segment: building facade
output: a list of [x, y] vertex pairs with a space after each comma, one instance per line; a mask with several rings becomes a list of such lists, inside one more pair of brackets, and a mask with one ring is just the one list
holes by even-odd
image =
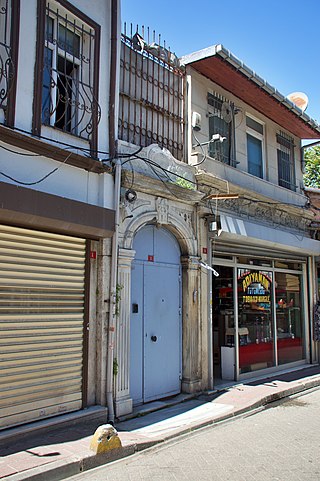
[[320, 127], [295, 105], [257, 75], [220, 44], [184, 57], [181, 62], [185, 65], [191, 99], [188, 115], [189, 131], [189, 162], [196, 166], [198, 186], [207, 191], [208, 202], [202, 213], [202, 241], [209, 254], [206, 260], [215, 270], [208, 287], [208, 384], [212, 387], [221, 380], [236, 380], [285, 368], [292, 368], [317, 360], [317, 346], [313, 339], [312, 314], [316, 298], [315, 279], [315, 261], [319, 254], [319, 242], [313, 238], [311, 226], [314, 214], [309, 207], [303, 188], [302, 139], [319, 139]]
[[112, 61], [114, 46], [111, 41], [111, 32], [118, 24], [117, 2], [103, 1], [90, 4], [83, 0], [68, 1], [64, 0], [0, 0], [1, 74], [0, 126], [1, 134], [0, 157], [1, 168], [0, 249], [1, 264], [0, 275], [1, 308], [0, 313], [0, 352], [1, 428], [106, 403], [106, 367], [107, 359], [106, 318], [108, 314], [111, 255], [111, 239], [115, 228], [114, 182], [108, 158], [114, 136], [110, 103], [115, 96]]
[[120, 65], [119, 151], [129, 156], [123, 165], [119, 246], [118, 283], [122, 291], [117, 329], [115, 395], [116, 412], [118, 416], [132, 412], [133, 406], [183, 392], [194, 392], [213, 388], [221, 382], [241, 379], [286, 368], [291, 369], [317, 361], [317, 345], [313, 337], [312, 314], [316, 296], [316, 260], [320, 248], [310, 229], [314, 214], [308, 207], [303, 185], [301, 139], [319, 139], [320, 129], [315, 122], [221, 46], [212, 47], [179, 59], [154, 39], [132, 31], [123, 35]]

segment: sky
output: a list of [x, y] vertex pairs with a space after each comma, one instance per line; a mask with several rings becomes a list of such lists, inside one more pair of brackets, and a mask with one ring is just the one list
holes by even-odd
[[149, 27], [150, 32], [156, 31], [157, 37], [161, 33], [161, 40], [165, 40], [167, 46], [180, 57], [215, 44], [221, 44], [285, 96], [295, 91], [304, 92], [308, 97], [309, 103], [305, 112], [320, 124], [320, 0], [199, 0], [195, 1], [185, 0], [121, 0], [122, 29], [130, 24]]

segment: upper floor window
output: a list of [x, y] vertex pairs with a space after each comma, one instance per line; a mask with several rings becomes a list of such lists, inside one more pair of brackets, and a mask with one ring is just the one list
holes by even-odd
[[90, 141], [92, 146], [96, 144], [97, 126], [100, 119], [100, 108], [98, 101], [99, 57], [100, 27], [65, 0], [52, 1], [46, 3], [46, 7], [40, 7], [38, 45], [39, 54], [43, 66], [42, 75], [38, 80], [41, 86], [35, 92], [38, 108], [34, 121], [35, 131], [40, 130], [40, 124], [48, 125]]
[[278, 177], [279, 185], [288, 189], [292, 190], [296, 190], [295, 179], [295, 173], [294, 150], [294, 139], [290, 136], [283, 132], [279, 132], [276, 137], [279, 145], [277, 150], [278, 164]]
[[0, 109], [2, 109], [0, 122], [13, 126], [14, 122], [15, 96], [17, 63], [19, 35], [19, 22], [20, 0], [0, 0]]
[[234, 124], [234, 106], [218, 94], [214, 94], [208, 93], [209, 126], [209, 141], [213, 135], [218, 134], [225, 138], [224, 142], [217, 142], [209, 143], [209, 156], [220, 161], [228, 164], [234, 166], [236, 165], [235, 158], [235, 147]]
[[263, 178], [264, 174], [263, 167], [264, 136], [264, 125], [256, 120], [249, 116], [246, 116], [247, 135], [247, 150], [248, 172], [249, 173], [256, 176], [256, 177]]

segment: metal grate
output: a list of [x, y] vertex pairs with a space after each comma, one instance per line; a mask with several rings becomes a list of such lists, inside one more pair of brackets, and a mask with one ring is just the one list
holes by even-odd
[[85, 266], [85, 240], [71, 237], [0, 225], [0, 404], [0, 428], [49, 416], [61, 412], [80, 409], [82, 405], [82, 376]]
[[12, 24], [11, 0], [0, 0], [0, 108], [5, 108], [7, 105], [7, 101], [10, 90], [13, 85], [13, 80], [16, 74], [16, 70], [13, 58], [11, 42]]
[[294, 153], [294, 139], [290, 136], [284, 133], [285, 132], [281, 132], [276, 135], [277, 142], [280, 147], [277, 151], [278, 163], [278, 179], [279, 185], [293, 191], [296, 191], [295, 176]]
[[132, 25], [129, 37], [126, 33], [122, 34], [121, 56], [120, 65], [121, 69], [120, 88], [119, 123], [119, 139], [141, 146], [147, 146], [154, 143], [166, 148], [179, 160], [183, 160], [184, 154], [183, 140], [184, 114], [184, 83], [185, 75], [183, 70], [179, 67], [177, 59], [170, 50], [160, 46], [161, 42], [161, 36], [155, 43], [155, 33], [153, 33], [153, 42], [150, 43], [150, 37], [148, 29], [146, 42], [141, 36], [137, 33], [133, 34]]

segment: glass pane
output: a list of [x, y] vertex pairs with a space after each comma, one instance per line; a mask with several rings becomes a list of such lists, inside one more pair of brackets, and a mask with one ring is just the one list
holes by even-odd
[[250, 117], [246, 117], [246, 125], [256, 131], [262, 135], [263, 135], [263, 125], [256, 121]]
[[277, 336], [278, 358], [278, 363], [283, 364], [304, 359], [305, 355], [303, 345], [304, 338], [302, 312], [301, 289], [301, 276], [297, 274], [279, 273], [275, 273], [276, 287], [276, 320]]
[[244, 373], [274, 366], [274, 353], [273, 330], [271, 300], [272, 273], [267, 271], [246, 269], [238, 268], [238, 303], [239, 325], [239, 361], [240, 373]]
[[44, 54], [44, 70], [43, 74], [42, 97], [42, 123], [50, 125], [50, 117], [52, 108], [51, 101], [51, 79], [52, 57], [52, 52], [49, 48], [45, 47]]
[[276, 260], [274, 265], [275, 265], [276, 268], [288, 269], [295, 270], [302, 270], [302, 264], [298, 262], [292, 262], [286, 261], [280, 260], [282, 261]]
[[80, 56], [80, 36], [78, 35], [74, 32], [66, 28], [60, 24], [59, 23], [58, 42], [59, 48], [63, 49], [64, 50], [74, 56], [79, 58]]
[[263, 175], [262, 170], [262, 141], [248, 134], [247, 135], [247, 146], [248, 168], [248, 172], [253, 175], [262, 178]]
[[258, 266], [267, 267], [271, 267], [272, 260], [271, 262], [271, 260], [255, 258], [246, 256], [238, 256], [237, 259], [239, 264], [245, 264]]

